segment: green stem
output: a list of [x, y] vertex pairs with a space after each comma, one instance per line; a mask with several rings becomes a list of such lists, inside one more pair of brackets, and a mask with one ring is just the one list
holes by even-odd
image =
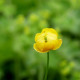
[[49, 52], [47, 52], [47, 66], [46, 70], [45, 79], [43, 80], [47, 80], [48, 71], [49, 65]]

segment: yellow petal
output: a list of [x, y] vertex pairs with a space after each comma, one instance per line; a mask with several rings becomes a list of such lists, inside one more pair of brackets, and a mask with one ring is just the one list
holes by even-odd
[[48, 51], [53, 49], [53, 42], [45, 42], [44, 44], [43, 51]]
[[55, 40], [57, 40], [57, 35], [54, 34], [50, 32], [48, 32], [46, 36], [47, 37], [47, 41], [50, 41], [48, 42]]
[[36, 42], [41, 33], [37, 33], [35, 36], [35, 42]]
[[53, 48], [53, 50], [54, 50], [58, 49], [61, 45], [62, 43], [62, 39], [59, 39], [56, 44]]
[[55, 29], [51, 28], [46, 28], [42, 30], [42, 33], [46, 32], [50, 32], [58, 36], [58, 34]]
[[[36, 43], [34, 44], [34, 48], [37, 52], [44, 53], [48, 52], [49, 51], [44, 51], [42, 46]], [[42, 48], [41, 49], [41, 47], [42, 47]]]
[[44, 37], [45, 37], [45, 33], [37, 33], [35, 37], [35, 42], [41, 42], [41, 43], [45, 42]]

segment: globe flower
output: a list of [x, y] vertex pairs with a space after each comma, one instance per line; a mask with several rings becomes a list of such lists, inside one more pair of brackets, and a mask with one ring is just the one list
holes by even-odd
[[51, 28], [46, 28], [44, 29], [43, 29], [41, 33], [37, 33], [35, 37], [34, 49], [38, 52], [43, 53], [48, 52], [50, 50], [54, 50], [58, 49], [61, 45], [62, 43], [62, 39], [58, 39], [58, 34], [55, 29]]

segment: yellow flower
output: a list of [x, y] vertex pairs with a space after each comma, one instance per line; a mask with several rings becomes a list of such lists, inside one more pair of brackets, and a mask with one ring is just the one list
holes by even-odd
[[50, 28], [46, 28], [44, 29], [43, 29], [41, 33], [37, 33], [35, 37], [35, 42], [37, 43], [34, 43], [34, 49], [39, 52], [42, 53], [48, 52], [50, 50], [54, 50], [58, 49], [61, 45], [62, 44], [62, 40], [60, 39], [58, 39], [58, 34], [55, 29]]

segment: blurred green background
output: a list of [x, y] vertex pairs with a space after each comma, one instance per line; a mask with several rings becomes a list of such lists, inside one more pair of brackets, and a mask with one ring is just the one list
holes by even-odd
[[51, 27], [55, 29], [56, 29], [59, 34], [59, 38], [62, 38], [63, 42], [62, 46], [57, 50], [55, 51], [50, 51], [50, 63], [48, 76], [48, 80], [80, 80], [80, 0], [0, 0], [0, 80], [43, 80], [45, 74], [46, 66], [46, 53], [44, 54], [39, 53], [34, 50], [33, 47], [35, 34], [41, 32], [42, 29], [44, 28]]

